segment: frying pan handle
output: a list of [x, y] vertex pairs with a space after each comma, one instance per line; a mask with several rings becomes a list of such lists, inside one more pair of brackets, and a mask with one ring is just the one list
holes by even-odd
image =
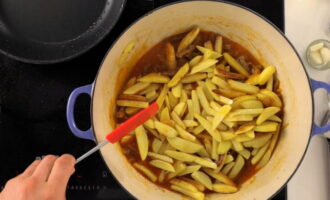
[[[318, 81], [311, 79], [310, 80], [313, 92], [320, 88], [326, 89], [327, 92], [330, 93], [330, 84], [324, 82]], [[326, 132], [330, 131], [330, 124], [328, 124], [324, 126], [319, 126], [314, 123], [313, 126], [312, 135], [322, 134]]]
[[82, 94], [89, 94], [87, 95], [91, 96], [93, 86], [92, 84], [84, 86], [80, 87], [79, 87], [73, 90], [69, 97], [67, 105], [66, 114], [67, 120], [69, 127], [73, 134], [79, 138], [91, 140], [95, 141], [93, 134], [92, 128], [87, 129], [89, 130], [84, 131], [80, 130], [77, 126], [74, 117], [74, 109], [76, 101], [78, 96]]

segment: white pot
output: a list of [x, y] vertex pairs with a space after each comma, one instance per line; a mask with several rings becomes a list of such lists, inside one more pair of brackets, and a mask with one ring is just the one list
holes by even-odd
[[[303, 158], [309, 142], [313, 125], [313, 99], [310, 81], [304, 69], [302, 62], [293, 47], [283, 34], [270, 22], [249, 9], [229, 3], [212, 1], [191, 1], [172, 4], [160, 8], [149, 13], [130, 26], [119, 38], [109, 50], [100, 68], [94, 84], [75, 89], [69, 99], [67, 116], [71, 130], [79, 137], [90, 139], [95, 139], [97, 143], [104, 141], [106, 134], [113, 130], [114, 118], [114, 102], [119, 89], [124, 83], [124, 79], [130, 71], [135, 62], [151, 47], [159, 42], [164, 38], [187, 30], [194, 26], [198, 26], [206, 30], [210, 30], [221, 34], [239, 43], [246, 48], [264, 65], [272, 65], [276, 66], [285, 105], [284, 126], [277, 146], [269, 163], [253, 177], [242, 185], [238, 193], [232, 194], [208, 194], [205, 199], [230, 200], [265, 200], [277, 193], [287, 182], [297, 169]], [[161, 188], [145, 178], [130, 165], [122, 153], [118, 144], [110, 144], [101, 149], [101, 153], [109, 169], [123, 187], [137, 199], [168, 200], [182, 199], [181, 195]], [[81, 93], [90, 93], [92, 97], [92, 106], [91, 111], [94, 136], [91, 129], [85, 132], [77, 129], [73, 119], [73, 110], [75, 99]], [[119, 58], [127, 44], [132, 41], [136, 42], [135, 48], [129, 55], [124, 65], [119, 64]], [[328, 85], [315, 81], [315, 88], [326, 87], [330, 90]], [[315, 127], [315, 132], [321, 132], [330, 127]]]

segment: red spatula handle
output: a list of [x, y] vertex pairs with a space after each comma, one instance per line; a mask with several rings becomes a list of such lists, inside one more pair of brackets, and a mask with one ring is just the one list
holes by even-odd
[[157, 103], [155, 102], [146, 108], [142, 110], [133, 116], [131, 117], [123, 123], [112, 132], [107, 135], [106, 138], [109, 142], [114, 143], [118, 141], [123, 137], [132, 131], [137, 127], [140, 125], [141, 125], [154, 116], [155, 116], [159, 109], [159, 107]]

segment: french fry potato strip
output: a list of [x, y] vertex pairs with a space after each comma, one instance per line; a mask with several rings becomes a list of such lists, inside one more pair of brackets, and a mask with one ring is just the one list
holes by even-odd
[[137, 112], [156, 101], [160, 109], [156, 116], [146, 122], [130, 134], [121, 139], [120, 144], [123, 153], [136, 171], [152, 182], [164, 188], [196, 200], [204, 200], [209, 193], [219, 193], [228, 194], [238, 192], [242, 184], [268, 163], [271, 159], [281, 134], [284, 107], [277, 78], [276, 67], [270, 63], [263, 67], [245, 48], [221, 35], [195, 27], [187, 32], [166, 38], [146, 52], [135, 64], [130, 75], [118, 94], [116, 101], [116, 112], [114, 116], [119, 125]]

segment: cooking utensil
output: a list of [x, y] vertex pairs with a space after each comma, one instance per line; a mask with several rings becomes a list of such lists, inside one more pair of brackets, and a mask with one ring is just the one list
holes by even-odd
[[[254, 177], [243, 184], [238, 192], [233, 194], [208, 194], [206, 199], [229, 200], [242, 199], [246, 200], [257, 199], [269, 199], [287, 183], [299, 166], [303, 158], [312, 135], [325, 132], [330, 129], [330, 125], [322, 127], [313, 124], [313, 92], [319, 88], [326, 88], [329, 93], [330, 88], [328, 84], [313, 80], [308, 77], [301, 60], [294, 48], [285, 36], [270, 22], [258, 14], [244, 7], [226, 2], [214, 1], [190, 1], [176, 3], [162, 7], [147, 14], [132, 25], [123, 33], [110, 49], [101, 66], [94, 83], [74, 90], [68, 103], [73, 106], [77, 96], [82, 93], [89, 94], [92, 98], [91, 108], [92, 128], [87, 131], [82, 131], [73, 126], [74, 122], [71, 118], [68, 118], [71, 130], [77, 137], [88, 139], [98, 142], [103, 141], [106, 133], [111, 131], [115, 125], [113, 114], [115, 100], [119, 90], [125, 83], [133, 65], [150, 47], [167, 37], [190, 29], [194, 26], [198, 26], [204, 29], [217, 32], [237, 42], [246, 48], [265, 66], [270, 65], [276, 66], [285, 107], [285, 114], [283, 123], [285, 127], [282, 131], [276, 148], [269, 163], [257, 173]], [[181, 195], [162, 188], [151, 182], [135, 170], [122, 153], [119, 144], [105, 146], [100, 151], [105, 162], [112, 173], [125, 189], [138, 199], [182, 199]], [[129, 51], [122, 52], [128, 44], [132, 47]], [[69, 105], [68, 112], [73, 112]]]
[[110, 142], [114, 144], [118, 141], [123, 137], [132, 131], [137, 127], [145, 122], [151, 118], [158, 112], [159, 108], [157, 103], [155, 102], [146, 108], [142, 110], [124, 122], [113, 131], [106, 136], [106, 140], [100, 143], [95, 147], [90, 150], [81, 156], [76, 160], [76, 164], [95, 152]]
[[25, 62], [39, 64], [56, 63], [74, 58], [90, 49], [103, 39], [115, 25], [123, 10], [126, 0], [100, 0], [96, 1], [82, 0], [53, 0], [49, 1], [37, 0], [28, 1], [20, 0], [0, 0], [0, 52], [12, 58]]

